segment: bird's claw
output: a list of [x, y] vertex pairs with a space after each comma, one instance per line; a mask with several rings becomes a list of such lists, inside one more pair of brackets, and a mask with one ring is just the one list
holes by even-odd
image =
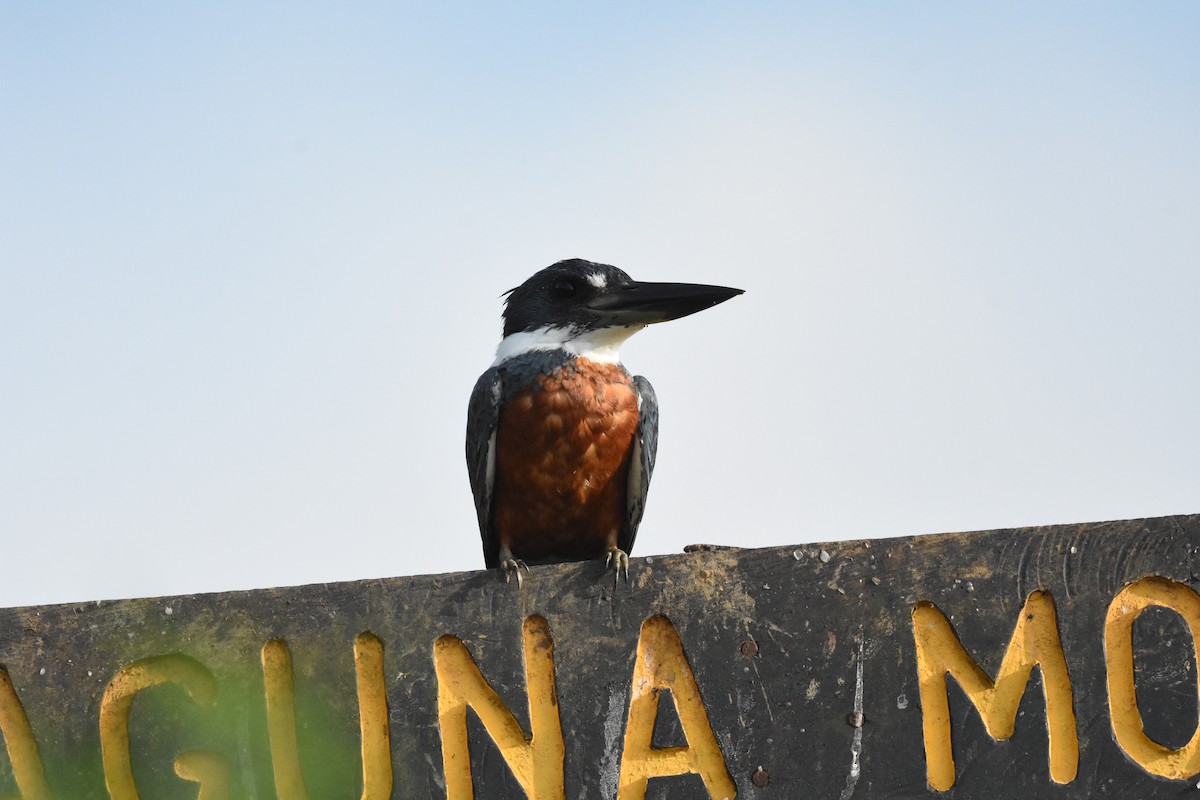
[[528, 572], [528, 566], [520, 559], [510, 557], [505, 559], [501, 562], [500, 567], [504, 575], [506, 584], [511, 582], [512, 577], [515, 575], [519, 589], [522, 587], [523, 581], [521, 570]]
[[629, 558], [628, 554], [619, 548], [613, 547], [608, 552], [606, 563], [606, 569], [613, 569], [614, 577], [614, 589], [618, 586], [620, 578], [623, 576], [627, 585], [629, 581]]

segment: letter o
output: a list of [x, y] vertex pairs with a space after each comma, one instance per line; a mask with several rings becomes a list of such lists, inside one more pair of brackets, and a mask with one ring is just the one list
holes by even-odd
[[[1152, 740], [1145, 734], [1136, 695], [1132, 642], [1132, 626], [1137, 617], [1150, 606], [1160, 606], [1174, 611], [1184, 619], [1191, 632], [1194, 658], [1200, 651], [1200, 596], [1187, 585], [1158, 576], [1141, 579], [1125, 587], [1113, 599], [1106, 616], [1104, 641], [1109, 709], [1114, 737], [1119, 747], [1136, 763], [1151, 774], [1177, 780], [1187, 779], [1200, 772], [1200, 724], [1186, 744], [1177, 750], [1171, 750]], [[1196, 690], [1200, 693], [1200, 679]]]

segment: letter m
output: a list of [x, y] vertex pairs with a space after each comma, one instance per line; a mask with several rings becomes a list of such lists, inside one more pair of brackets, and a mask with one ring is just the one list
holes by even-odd
[[1062, 785], [1075, 779], [1078, 765], [1078, 743], [1070, 679], [1058, 631], [1055, 607], [1049, 592], [1036, 591], [1027, 596], [994, 682], [964, 649], [945, 615], [932, 602], [920, 601], [912, 611], [928, 782], [935, 791], [946, 791], [954, 786], [955, 778], [946, 674], [954, 677], [981, 716], [987, 733], [995, 740], [1005, 740], [1013, 734], [1019, 706], [1034, 666], [1041, 668], [1048, 732], [1050, 777]]

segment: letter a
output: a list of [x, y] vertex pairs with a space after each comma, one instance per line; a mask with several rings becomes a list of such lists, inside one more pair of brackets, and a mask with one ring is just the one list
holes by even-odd
[[[622, 752], [617, 800], [644, 800], [649, 778], [695, 773], [700, 775], [710, 797], [719, 800], [733, 800], [736, 790], [708, 719], [695, 677], [687, 661], [678, 633], [665, 616], [652, 616], [643, 623], [639, 638], [625, 738]], [[660, 693], [664, 689], [670, 690], [687, 744], [681, 747], [653, 748], [652, 743]]]

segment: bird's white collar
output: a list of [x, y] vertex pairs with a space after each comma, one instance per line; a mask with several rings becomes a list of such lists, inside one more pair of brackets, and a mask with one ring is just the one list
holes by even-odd
[[594, 330], [581, 330], [573, 326], [559, 327], [546, 326], [532, 331], [523, 331], [506, 336], [498, 346], [493, 366], [497, 366], [510, 359], [527, 353], [561, 349], [574, 356], [600, 363], [619, 364], [619, 347], [631, 336], [645, 326], [636, 325], [625, 327], [613, 327]]

